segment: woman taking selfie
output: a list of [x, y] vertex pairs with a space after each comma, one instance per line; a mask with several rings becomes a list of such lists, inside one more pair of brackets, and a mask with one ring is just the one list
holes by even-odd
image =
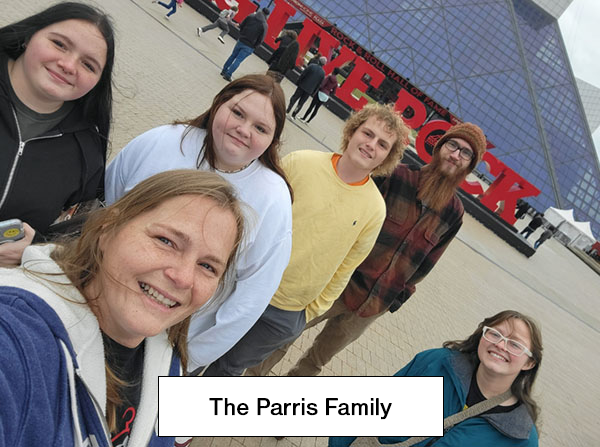
[[36, 231], [43, 236], [63, 210], [74, 204], [102, 196], [107, 144], [110, 127], [112, 100], [111, 74], [114, 56], [114, 40], [112, 26], [107, 16], [93, 7], [78, 3], [60, 3], [26, 19], [0, 28], [0, 140], [4, 149], [0, 152], [0, 221], [18, 218], [24, 223], [25, 237], [19, 241], [0, 245], [0, 266], [17, 265], [25, 247], [31, 243]]
[[[443, 348], [427, 350], [418, 354], [411, 362], [398, 372], [395, 376], [428, 377], [442, 376], [444, 380], [444, 436], [437, 438], [364, 438], [342, 437], [330, 438], [329, 447], [366, 446], [385, 444], [395, 444], [399, 446], [439, 447], [470, 446], [493, 447], [538, 447], [538, 433], [536, 426], [539, 409], [532, 395], [532, 390], [542, 359], [542, 342], [540, 329], [531, 318], [515, 311], [506, 310], [482, 321], [474, 332], [465, 340], [444, 342]], [[447, 418], [462, 411], [482, 403], [474, 415], [447, 427]]]
[[186, 342], [190, 316], [206, 303], [222, 281], [223, 276], [232, 263], [243, 232], [243, 220], [233, 187], [216, 174], [182, 170], [157, 175], [142, 182], [112, 206], [93, 212], [85, 224], [80, 238], [63, 245], [34, 245], [26, 248], [21, 267], [0, 270], [0, 446], [60, 445], [65, 446], [174, 446], [174, 438], [156, 437], [155, 429], [158, 407], [157, 376], [179, 375], [187, 363]]
[[249, 231], [235, 273], [228, 282], [229, 288], [215, 300], [226, 299], [222, 306], [214, 306], [212, 311], [193, 318], [190, 329], [189, 348], [191, 371], [209, 364], [226, 352], [246, 333], [264, 311], [278, 286], [289, 259], [291, 247], [291, 192], [279, 161], [278, 149], [285, 120], [285, 98], [280, 86], [268, 75], [248, 75], [231, 82], [216, 95], [210, 108], [195, 119], [153, 129], [132, 140], [108, 166], [106, 176], [106, 196], [108, 204], [116, 200], [140, 181], [158, 172], [182, 168], [215, 171], [235, 186], [242, 201], [249, 205], [247, 220]]

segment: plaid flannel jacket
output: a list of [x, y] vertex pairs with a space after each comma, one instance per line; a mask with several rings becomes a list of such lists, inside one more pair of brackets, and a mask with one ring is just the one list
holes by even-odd
[[387, 309], [394, 313], [414, 293], [416, 284], [430, 272], [460, 228], [464, 211], [463, 206], [456, 193], [451, 202], [439, 213], [422, 206], [417, 197], [417, 191], [420, 175], [420, 168], [400, 164], [389, 178], [384, 179], [379, 188], [386, 203], [387, 213], [384, 224], [373, 249], [369, 255], [355, 271], [348, 285], [342, 294], [342, 298], [349, 309], [357, 312], [360, 317], [367, 317], [383, 312]]

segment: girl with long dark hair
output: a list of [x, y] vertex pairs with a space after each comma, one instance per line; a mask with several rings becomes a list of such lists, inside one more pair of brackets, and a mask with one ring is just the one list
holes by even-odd
[[101, 10], [80, 3], [64, 2], [53, 6], [39, 13], [0, 29], [0, 139], [5, 150], [0, 151], [0, 220], [17, 218], [24, 222], [25, 238], [20, 241], [0, 245], [0, 266], [17, 265], [25, 247], [30, 244], [35, 234], [44, 235], [63, 210], [77, 203], [102, 197], [104, 173], [111, 119], [112, 97], [111, 77], [114, 59], [114, 36], [110, 20]]

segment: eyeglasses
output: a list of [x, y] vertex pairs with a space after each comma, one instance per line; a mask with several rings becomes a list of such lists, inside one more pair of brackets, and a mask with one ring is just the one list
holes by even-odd
[[519, 342], [515, 340], [508, 338], [504, 336], [498, 331], [490, 327], [484, 326], [483, 329], [483, 338], [490, 342], [497, 345], [500, 341], [504, 341], [506, 350], [511, 354], [516, 356], [520, 356], [524, 354], [524, 353], [530, 357], [534, 357], [532, 353], [529, 349]]
[[456, 141], [450, 139], [445, 142], [445, 144], [450, 151], [451, 152], [456, 152], [457, 150], [461, 151], [459, 153], [460, 157], [466, 160], [467, 160], [471, 161], [474, 156], [474, 154], [472, 150], [466, 147], [460, 147]]

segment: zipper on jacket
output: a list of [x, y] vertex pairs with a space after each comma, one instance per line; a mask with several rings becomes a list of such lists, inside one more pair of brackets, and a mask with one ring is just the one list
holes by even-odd
[[34, 137], [22, 142], [22, 136], [16, 113], [14, 107], [11, 106], [11, 110], [16, 124], [19, 143], [18, 150], [13, 161], [7, 180], [4, 191], [0, 199], [0, 211], [7, 198], [16, 170], [19, 161], [23, 154], [26, 143], [37, 140], [51, 138], [55, 138], [60, 137], [64, 134], [61, 133], [54, 135]]
[[111, 446], [112, 444], [111, 437], [111, 433], [108, 426], [105, 415], [104, 411], [104, 407], [100, 404], [83, 378], [81, 372], [79, 368], [75, 369], [75, 373], [83, 385], [94, 406], [98, 416], [98, 418], [103, 428], [105, 437]]

